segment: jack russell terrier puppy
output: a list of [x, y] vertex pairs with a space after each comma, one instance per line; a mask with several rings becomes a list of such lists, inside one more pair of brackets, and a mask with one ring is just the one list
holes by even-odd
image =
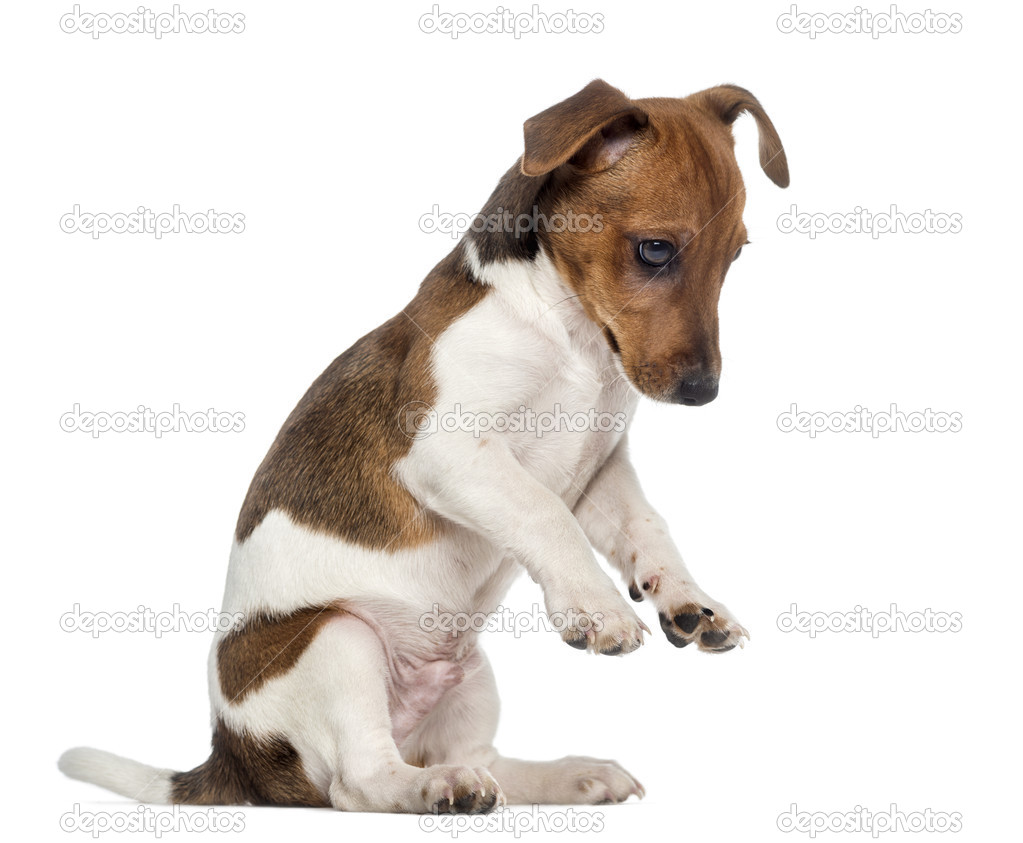
[[[788, 186], [787, 163], [779, 135], [755, 96], [728, 84], [686, 97], [632, 100], [600, 79], [524, 123], [524, 154], [501, 180], [481, 214], [497, 225], [475, 226], [429, 274], [405, 310], [355, 343], [327, 368], [292, 412], [256, 473], [242, 507], [230, 558], [223, 611], [245, 620], [215, 639], [209, 663], [213, 726], [212, 755], [190, 773], [156, 769], [96, 749], [70, 749], [59, 761], [63, 772], [143, 802], [203, 805], [295, 805], [378, 812], [483, 812], [505, 803], [596, 804], [643, 796], [641, 784], [615, 762], [582, 757], [533, 762], [501, 756], [493, 746], [499, 706], [493, 675], [472, 631], [457, 635], [421, 620], [431, 612], [490, 613], [523, 568], [542, 589], [548, 614], [566, 619], [560, 637], [573, 647], [613, 656], [638, 649], [648, 630], [598, 563], [594, 549], [619, 570], [634, 601], [652, 601], [670, 643], [722, 654], [749, 635], [726, 608], [697, 587], [660, 517], [646, 501], [628, 456], [624, 424], [537, 433], [521, 423], [479, 432], [437, 423], [457, 406], [462, 414], [597, 414], [628, 420], [641, 394], [660, 401], [699, 406], [716, 398], [720, 368], [717, 304], [727, 270], [746, 242], [743, 183], [734, 155], [731, 125], [745, 111], [757, 122], [761, 167], [777, 186]], [[509, 215], [534, 219], [525, 232], [500, 224]], [[540, 224], [584, 218], [587, 225]]]

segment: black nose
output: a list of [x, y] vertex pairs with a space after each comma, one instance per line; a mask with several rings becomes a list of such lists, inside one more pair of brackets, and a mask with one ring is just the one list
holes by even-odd
[[677, 385], [674, 392], [673, 400], [677, 403], [690, 406], [697, 406], [709, 403], [717, 397], [719, 385], [717, 378], [712, 376], [705, 376], [701, 377], [685, 377]]

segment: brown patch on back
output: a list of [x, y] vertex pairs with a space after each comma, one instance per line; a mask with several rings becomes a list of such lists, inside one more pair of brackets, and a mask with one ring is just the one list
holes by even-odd
[[341, 355], [315, 381], [285, 422], [251, 483], [238, 520], [235, 537], [242, 543], [271, 510], [280, 509], [306, 527], [372, 548], [408, 548], [431, 540], [438, 524], [391, 475], [392, 465], [408, 453], [413, 441], [401, 427], [400, 408], [415, 401], [432, 405], [437, 390], [429, 369], [432, 344], [452, 322], [482, 300], [488, 289], [474, 282], [463, 264], [461, 248], [457, 248], [433, 269], [406, 310], [361, 339]]
[[171, 802], [177, 804], [206, 805], [261, 805], [329, 807], [329, 801], [314, 787], [305, 774], [299, 754], [286, 738], [276, 735], [263, 738], [235, 734], [218, 718], [212, 738], [212, 753], [206, 762], [191, 771], [173, 774], [171, 781]]
[[248, 694], [257, 690], [268, 681], [289, 671], [312, 642], [324, 623], [340, 613], [330, 605], [304, 608], [280, 617], [259, 616], [246, 621], [244, 625], [227, 633], [217, 645], [217, 665], [221, 691], [229, 704], [239, 702]]

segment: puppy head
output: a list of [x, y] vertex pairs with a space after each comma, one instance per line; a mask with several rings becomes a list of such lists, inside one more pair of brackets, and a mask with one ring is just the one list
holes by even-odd
[[525, 151], [520, 163], [523, 175], [545, 178], [543, 209], [547, 214], [589, 215], [582, 224], [544, 232], [540, 238], [559, 271], [572, 287], [589, 317], [602, 326], [607, 341], [637, 389], [654, 399], [696, 405], [716, 398], [721, 367], [717, 307], [726, 272], [747, 241], [743, 223], [744, 187], [735, 158], [731, 125], [740, 113], [749, 112], [758, 124], [761, 166], [772, 181], [784, 188], [789, 182], [787, 163], [778, 133], [754, 95], [731, 84], [712, 88], [682, 99], [661, 98], [634, 100], [598, 79], [577, 94], [525, 122]]

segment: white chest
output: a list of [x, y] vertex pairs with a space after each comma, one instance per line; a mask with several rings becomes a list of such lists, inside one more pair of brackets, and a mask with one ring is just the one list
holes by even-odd
[[434, 408], [441, 417], [454, 412], [463, 416], [462, 427], [472, 426], [476, 437], [500, 437], [527, 471], [572, 506], [619, 441], [639, 400], [597, 325], [587, 318], [576, 300], [541, 256], [535, 267], [508, 267], [494, 278], [494, 288], [483, 302], [451, 325], [439, 339], [433, 357], [438, 390]]

